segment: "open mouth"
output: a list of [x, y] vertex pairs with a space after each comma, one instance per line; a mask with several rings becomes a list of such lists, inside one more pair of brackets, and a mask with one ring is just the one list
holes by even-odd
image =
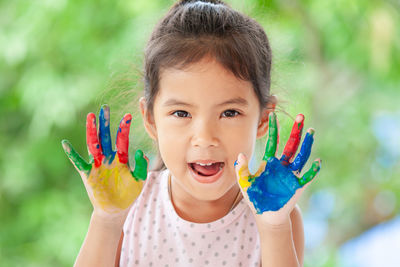
[[199, 182], [204, 183], [210, 183], [214, 182], [219, 179], [220, 175], [221, 176], [224, 169], [225, 163], [223, 162], [214, 162], [216, 163], [208, 164], [188, 163], [190, 169], [193, 177]]
[[199, 175], [206, 176], [212, 176], [216, 174], [224, 167], [225, 163], [223, 162], [216, 162], [209, 165], [202, 165], [195, 163], [189, 163], [190, 168], [197, 174]]

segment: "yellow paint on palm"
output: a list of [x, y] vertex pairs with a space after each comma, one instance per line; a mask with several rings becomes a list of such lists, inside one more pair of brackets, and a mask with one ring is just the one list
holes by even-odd
[[244, 189], [245, 189], [251, 185], [251, 182], [250, 184], [249, 179], [251, 179], [251, 175], [248, 171], [247, 167], [245, 166], [243, 166], [239, 169], [238, 173], [240, 178], [239, 181], [240, 186]]
[[93, 169], [88, 179], [88, 183], [92, 188], [94, 197], [101, 208], [107, 212], [115, 213], [128, 208], [139, 195], [143, 186], [143, 181], [137, 181], [133, 178], [130, 170], [126, 164], [121, 164], [118, 160], [114, 160], [112, 164], [108, 165], [103, 164], [98, 168]]
[[244, 189], [248, 188], [252, 183], [256, 177], [260, 176], [261, 174], [264, 170], [267, 163], [267, 162], [263, 160], [259, 168], [255, 174], [253, 175], [250, 173], [247, 167], [247, 165], [240, 168], [238, 172], [240, 178], [239, 181], [240, 186]]

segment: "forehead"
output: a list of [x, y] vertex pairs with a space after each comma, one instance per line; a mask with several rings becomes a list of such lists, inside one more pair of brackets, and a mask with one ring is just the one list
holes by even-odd
[[214, 105], [230, 99], [244, 99], [251, 105], [258, 101], [251, 82], [239, 79], [234, 74], [227, 70], [220, 64], [214, 60], [208, 59], [204, 59], [184, 69], [169, 68], [161, 71], [158, 95], [155, 100], [161, 105], [174, 99], [190, 103], [194, 106], [202, 104]]

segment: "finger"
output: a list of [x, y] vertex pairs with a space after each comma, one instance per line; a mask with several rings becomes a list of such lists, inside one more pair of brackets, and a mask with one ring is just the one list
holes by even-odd
[[302, 131], [304, 124], [304, 115], [299, 113], [296, 117], [289, 139], [287, 142], [282, 155], [281, 159], [281, 163], [285, 166], [289, 165], [290, 161], [296, 152], [298, 148], [301, 138]]
[[133, 172], [132, 173], [133, 177], [138, 181], [140, 178], [140, 180], [144, 180], [148, 177], [147, 176], [148, 158], [146, 157], [140, 149], [138, 149], [135, 154], [135, 167]]
[[131, 114], [125, 114], [122, 120], [121, 120], [116, 139], [116, 148], [118, 156], [120, 163], [124, 164], [128, 163], [128, 158], [129, 138], [129, 134], [132, 117]]
[[73, 164], [75, 168], [79, 171], [83, 172], [87, 174], [89, 173], [91, 169], [91, 165], [89, 164], [77, 153], [68, 140], [62, 140], [62, 146], [64, 150], [64, 151]]
[[272, 111], [269, 115], [268, 137], [265, 152], [263, 159], [265, 161], [266, 161], [271, 157], [275, 157], [276, 154], [278, 141], [279, 135], [278, 131], [276, 114]]
[[101, 150], [101, 146], [100, 146], [97, 134], [96, 123], [96, 117], [94, 113], [90, 113], [87, 115], [86, 128], [86, 137], [89, 153], [93, 158], [95, 166], [95, 167], [99, 167], [101, 164], [103, 156]]
[[251, 186], [252, 182], [254, 181], [254, 177], [250, 172], [248, 166], [248, 162], [246, 157], [243, 153], [239, 153], [238, 158], [234, 165], [239, 184], [244, 191], [246, 192], [248, 187]]
[[99, 137], [103, 153], [106, 158], [112, 157], [115, 154], [112, 149], [111, 139], [110, 134], [110, 110], [108, 105], [103, 105], [100, 110], [99, 117]]
[[321, 166], [321, 161], [322, 160], [318, 159], [314, 161], [311, 167], [299, 180], [299, 184], [302, 186], [303, 186], [310, 182], [316, 175], [319, 171]]
[[314, 136], [315, 130], [311, 128], [307, 130], [307, 132], [302, 144], [300, 151], [294, 160], [289, 166], [289, 167], [292, 171], [296, 171], [301, 172], [302, 169], [306, 163], [309, 158], [314, 140]]

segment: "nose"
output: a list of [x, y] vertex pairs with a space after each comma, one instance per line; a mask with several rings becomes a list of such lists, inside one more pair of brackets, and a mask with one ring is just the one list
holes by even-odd
[[192, 141], [191, 142], [193, 146], [201, 147], [203, 148], [207, 148], [211, 146], [218, 146], [218, 142], [217, 131], [216, 127], [213, 123], [208, 120], [201, 120], [203, 121], [198, 121], [193, 129]]

